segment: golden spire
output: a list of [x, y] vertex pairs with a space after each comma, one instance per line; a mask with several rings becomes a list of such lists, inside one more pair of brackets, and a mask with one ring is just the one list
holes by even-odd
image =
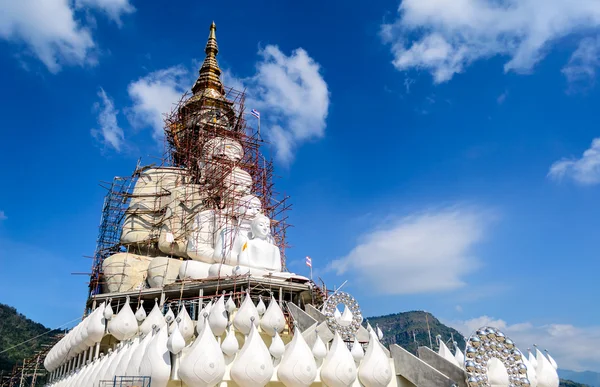
[[218, 53], [218, 47], [216, 39], [216, 26], [213, 20], [211, 25], [208, 40], [205, 49], [206, 57], [199, 71], [199, 77], [192, 88], [193, 93], [196, 95], [206, 89], [212, 89], [218, 92], [222, 95], [224, 95], [225, 91], [220, 79], [221, 70], [220, 69], [216, 57]]

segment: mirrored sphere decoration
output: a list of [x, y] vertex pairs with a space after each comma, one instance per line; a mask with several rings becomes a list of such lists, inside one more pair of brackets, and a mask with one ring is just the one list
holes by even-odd
[[488, 378], [488, 363], [490, 359], [495, 358], [501, 361], [505, 367], [507, 371], [509, 379], [509, 387], [526, 386], [531, 386], [527, 376], [527, 366], [523, 363], [521, 352], [515, 347], [514, 342], [497, 329], [492, 327], [482, 327], [469, 337], [465, 351], [465, 360], [464, 367], [467, 373], [467, 385], [470, 387], [491, 387]]
[[[344, 341], [348, 341], [353, 339], [360, 327], [363, 319], [358, 303], [350, 294], [343, 292], [338, 292], [328, 297], [323, 306], [323, 313], [327, 320], [327, 324], [330, 330], [339, 334]], [[349, 309], [352, 314], [352, 321], [347, 325], [340, 324], [340, 322], [335, 318], [336, 307], [340, 304], [344, 304]]]

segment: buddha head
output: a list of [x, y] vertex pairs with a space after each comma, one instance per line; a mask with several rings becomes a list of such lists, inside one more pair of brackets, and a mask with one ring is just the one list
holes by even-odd
[[235, 214], [238, 216], [242, 216], [248, 219], [253, 219], [257, 215], [262, 212], [262, 204], [259, 198], [253, 195], [247, 195], [240, 198], [237, 202], [235, 208]]
[[221, 137], [215, 137], [206, 143], [203, 148], [203, 157], [208, 160], [215, 158], [238, 162], [244, 157], [244, 151], [242, 146], [239, 142], [232, 139]]
[[225, 192], [225, 195], [232, 199], [242, 197], [246, 195], [250, 194], [253, 184], [253, 180], [250, 174], [244, 170], [238, 167], [234, 167], [228, 174], [223, 177], [222, 186]]
[[270, 219], [262, 214], [258, 214], [252, 221], [251, 225], [251, 229], [253, 237], [259, 239], [265, 240], [269, 236], [271, 232], [270, 225]]

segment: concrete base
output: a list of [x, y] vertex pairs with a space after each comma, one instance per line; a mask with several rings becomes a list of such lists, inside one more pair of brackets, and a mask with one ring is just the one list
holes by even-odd
[[420, 387], [458, 387], [458, 383], [448, 377], [426, 363], [401, 347], [395, 344], [390, 347], [391, 353], [394, 363], [396, 374], [402, 377], [414, 385]]
[[466, 381], [467, 377], [466, 372], [427, 347], [419, 347], [417, 351], [419, 358], [435, 369], [451, 378], [452, 380], [456, 381], [459, 387], [467, 387]]

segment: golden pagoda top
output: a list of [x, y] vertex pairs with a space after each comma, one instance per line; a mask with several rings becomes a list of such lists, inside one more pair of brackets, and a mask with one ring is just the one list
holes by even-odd
[[217, 92], [222, 96], [225, 94], [225, 90], [220, 78], [221, 72], [216, 57], [218, 53], [218, 47], [216, 37], [216, 25], [213, 20], [211, 25], [208, 40], [205, 49], [206, 57], [199, 71], [199, 76], [192, 89], [194, 95], [205, 93], [210, 90], [213, 90]]

